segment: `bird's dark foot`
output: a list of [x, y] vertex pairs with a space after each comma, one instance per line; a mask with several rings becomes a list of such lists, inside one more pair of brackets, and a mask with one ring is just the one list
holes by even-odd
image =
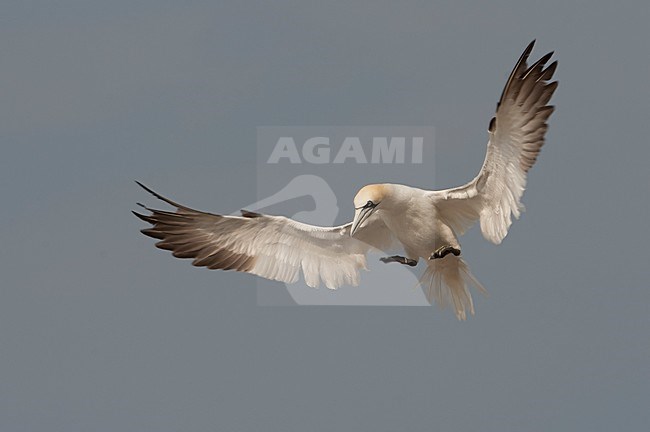
[[383, 263], [397, 262], [405, 265], [412, 266], [412, 267], [417, 265], [417, 260], [415, 260], [395, 255], [396, 256], [384, 257], [380, 258], [380, 261], [385, 262]]
[[437, 259], [442, 258], [451, 253], [456, 256], [459, 256], [461, 253], [460, 249], [458, 249], [448, 245], [444, 245], [436, 250], [431, 256], [429, 259]]

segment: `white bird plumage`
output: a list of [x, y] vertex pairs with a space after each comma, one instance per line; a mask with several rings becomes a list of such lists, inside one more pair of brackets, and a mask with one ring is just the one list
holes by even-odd
[[176, 208], [175, 213], [143, 207], [151, 212], [149, 216], [134, 212], [141, 219], [153, 225], [142, 233], [160, 240], [155, 246], [172, 251], [175, 257], [193, 259], [193, 265], [217, 269], [243, 271], [269, 279], [290, 283], [298, 281], [301, 272], [308, 286], [315, 287], [322, 283], [331, 290], [344, 285], [359, 285], [359, 269], [366, 269], [366, 255], [372, 249], [385, 250], [398, 244], [405, 250], [405, 257], [396, 256], [381, 259], [414, 266], [420, 258], [427, 261], [427, 267], [420, 281], [430, 301], [434, 299], [441, 306], [452, 304], [459, 319], [465, 319], [468, 313], [474, 314], [474, 308], [469, 285], [485, 291], [460, 257], [460, 246], [457, 238], [478, 220], [485, 238], [497, 245], [504, 239], [512, 222], [512, 216], [518, 218], [523, 210], [521, 199], [526, 186], [527, 172], [533, 166], [544, 142], [547, 120], [555, 107], [547, 105], [557, 86], [557, 82], [550, 82], [558, 62], [545, 66], [552, 53], [546, 55], [529, 67], [526, 63], [535, 41], [526, 48], [509, 77], [498, 103], [495, 116], [490, 123], [486, 158], [477, 176], [464, 186], [443, 190], [432, 191], [394, 184], [367, 185], [360, 190], [354, 199], [355, 215], [353, 222], [337, 227], [321, 227], [302, 223], [285, 217], [242, 211], [242, 216], [227, 216], [198, 211], [171, 201], [139, 183], [147, 191]]

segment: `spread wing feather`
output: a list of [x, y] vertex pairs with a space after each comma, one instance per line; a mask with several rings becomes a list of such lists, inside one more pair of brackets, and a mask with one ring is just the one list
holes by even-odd
[[546, 54], [531, 66], [527, 67], [527, 61], [534, 44], [534, 40], [526, 48], [509, 77], [498, 103], [495, 117], [491, 120], [488, 131], [489, 137], [485, 161], [478, 175], [469, 183], [461, 187], [431, 192], [441, 217], [460, 235], [478, 220], [485, 238], [498, 245], [505, 237], [512, 222], [512, 216], [518, 218], [524, 209], [521, 200], [526, 184], [528, 171], [534, 164], [544, 143], [544, 137], [547, 130], [547, 120], [555, 108], [548, 103], [558, 85], [557, 81], [550, 83], [557, 66], [557, 61], [545, 66], [553, 53]]
[[360, 239], [349, 235], [351, 223], [335, 227], [319, 227], [299, 222], [285, 217], [260, 214], [243, 210], [241, 216], [227, 216], [198, 211], [169, 200], [143, 185], [138, 184], [153, 195], [176, 208], [174, 212], [164, 211], [142, 206], [152, 214], [147, 215], [133, 212], [140, 219], [151, 224], [151, 228], [143, 229], [141, 233], [158, 240], [155, 246], [172, 252], [175, 257], [193, 259], [192, 264], [213, 269], [232, 270], [250, 273], [269, 279], [290, 283], [297, 281], [301, 271], [308, 286], [317, 287], [321, 281], [329, 288], [334, 289], [345, 284], [359, 285], [359, 270], [366, 267], [366, 253], [371, 249], [388, 247], [393, 241], [389, 230], [380, 223], [368, 227]]

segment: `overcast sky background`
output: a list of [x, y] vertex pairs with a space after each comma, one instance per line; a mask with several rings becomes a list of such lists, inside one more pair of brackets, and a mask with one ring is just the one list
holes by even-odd
[[[5, 431], [477, 431], [641, 431], [650, 424], [649, 197], [650, 7], [647, 2], [527, 1], [464, 2], [361, 2], [338, 6], [304, 0], [289, 2], [31, 1], [4, 1], [0, 7], [0, 278], [0, 430]], [[201, 209], [228, 213], [256, 200], [256, 127], [266, 125], [430, 125], [436, 127], [436, 187], [454, 186], [474, 177], [482, 162], [488, 122], [508, 73], [525, 45], [537, 37], [536, 57], [556, 49], [559, 85], [546, 146], [530, 175], [524, 202], [528, 209], [499, 248], [483, 240], [476, 227], [461, 240], [467, 261], [491, 294], [476, 299], [477, 317], [459, 323], [450, 311], [419, 307], [258, 307], [253, 276], [200, 270], [153, 247], [153, 241], [137, 233], [144, 225], [130, 214], [137, 201], [155, 202], [132, 182], [137, 178], [175, 199]]]

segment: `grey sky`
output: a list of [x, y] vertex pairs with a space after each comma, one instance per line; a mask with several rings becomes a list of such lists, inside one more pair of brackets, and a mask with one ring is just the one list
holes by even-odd
[[[0, 431], [234, 431], [273, 430], [582, 431], [641, 430], [650, 423], [650, 310], [648, 231], [650, 58], [647, 2], [525, 1], [467, 2], [362, 2], [334, 7], [321, 2], [169, 2], [131, 1], [5, 1], [0, 8], [0, 188], [3, 205], [0, 209]], [[536, 57], [555, 49], [560, 83], [546, 146], [531, 173], [524, 201], [528, 209], [499, 248], [490, 244], [474, 229], [461, 240], [465, 257], [491, 296], [476, 298], [477, 316], [463, 323], [436, 308], [380, 307], [257, 307], [255, 278], [247, 275], [202, 271], [153, 248], [153, 242], [137, 233], [143, 225], [129, 213], [137, 201], [154, 202], [132, 182], [136, 178], [179, 201], [205, 210], [231, 212], [255, 200], [256, 126], [267, 125], [433, 125], [436, 129], [436, 185], [441, 188], [466, 182], [477, 172], [483, 159], [486, 128], [501, 89], [521, 50], [537, 37]]]

